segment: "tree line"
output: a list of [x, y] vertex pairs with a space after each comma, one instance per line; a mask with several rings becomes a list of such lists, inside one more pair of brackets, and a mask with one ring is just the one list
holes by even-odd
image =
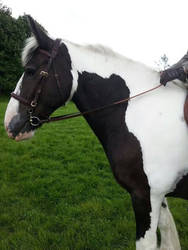
[[25, 39], [30, 36], [30, 30], [28, 25], [26, 16], [20, 16], [16, 19], [17, 18], [12, 17], [11, 9], [5, 6], [0, 1], [0, 95], [5, 94], [9, 94], [14, 89], [17, 82], [23, 71], [21, 63], [21, 51], [23, 47]]

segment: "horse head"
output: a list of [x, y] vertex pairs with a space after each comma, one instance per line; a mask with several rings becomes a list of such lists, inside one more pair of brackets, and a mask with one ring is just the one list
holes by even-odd
[[27, 139], [34, 135], [34, 130], [42, 125], [39, 121], [47, 118], [59, 107], [65, 104], [71, 95], [72, 83], [71, 62], [67, 48], [61, 41], [60, 39], [54, 40], [48, 36], [46, 32], [28, 15], [28, 19], [33, 36], [27, 40], [22, 53], [22, 63], [24, 68], [24, 72], [18, 82], [7, 107], [5, 118], [5, 127], [9, 136], [10, 137], [18, 141], [23, 139]]

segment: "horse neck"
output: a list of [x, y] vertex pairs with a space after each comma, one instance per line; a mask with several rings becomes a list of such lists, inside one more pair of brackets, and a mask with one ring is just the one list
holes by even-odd
[[[109, 49], [101, 46], [82, 46], [74, 44], [70, 42], [64, 42], [68, 49], [71, 58], [72, 64], [73, 77], [73, 81], [77, 85], [75, 89], [76, 96], [77, 97], [73, 99], [80, 110], [84, 111], [94, 107], [99, 106], [105, 105], [111, 103], [114, 98], [116, 101], [128, 97], [127, 92], [129, 92], [133, 95], [153, 87], [158, 84], [159, 77], [158, 73], [142, 64], [137, 62], [135, 62], [120, 55], [115, 53]], [[111, 79], [109, 78], [114, 75], [118, 77], [113, 77], [114, 81], [109, 81], [111, 85], [106, 82], [106, 79]], [[106, 93], [107, 91], [110, 99], [109, 99], [104, 102]], [[94, 100], [92, 98], [97, 95], [99, 97]], [[119, 92], [119, 88], [121, 92], [126, 93], [122, 95]], [[93, 84], [90, 83], [93, 78]]]
[[[111, 51], [100, 52], [93, 48], [85, 47], [68, 43], [67, 46], [71, 58], [73, 75], [77, 78], [73, 80], [77, 82], [77, 87], [72, 99], [78, 109], [82, 112], [104, 106], [113, 103], [113, 102], [127, 98], [131, 95], [153, 87], [156, 83], [157, 76], [155, 72], [145, 66], [115, 54]], [[85, 118], [103, 146], [108, 158], [111, 158], [110, 148], [114, 148], [114, 142], [120, 142], [116, 147], [118, 151], [118, 145], [123, 145], [129, 133], [125, 123], [125, 114], [127, 107], [127, 103], [119, 105], [87, 116]]]
[[[103, 55], [94, 55], [91, 51], [86, 51], [82, 48], [73, 48], [69, 49], [69, 53], [75, 54], [72, 56], [71, 54], [72, 63], [75, 69], [78, 73], [77, 80], [78, 84], [77, 89], [72, 99], [76, 105], [78, 109], [82, 112], [105, 106], [110, 104], [116, 101], [129, 97], [129, 92], [125, 85], [125, 83], [123, 79], [109, 71], [104, 72], [103, 64], [105, 64]], [[113, 143], [115, 138], [121, 134], [121, 132], [125, 126], [125, 108], [126, 104], [115, 107], [109, 108], [84, 117], [100, 141], [104, 148], [107, 155], [109, 155], [108, 150], [109, 146]], [[94, 73], [92, 73], [91, 68], [95, 68]], [[74, 58], [76, 53], [77, 58]]]
[[144, 90], [157, 86], [159, 84], [160, 76], [158, 72], [147, 66], [139, 62], [134, 61], [119, 54], [114, 52], [111, 50], [102, 46], [83, 46], [79, 45], [69, 42], [65, 42], [69, 52], [72, 62], [73, 69], [77, 72], [89, 72], [89, 73], [93, 72], [104, 78], [109, 77], [113, 74], [119, 75], [125, 80], [126, 84], [130, 90], [133, 95], [143, 91]]

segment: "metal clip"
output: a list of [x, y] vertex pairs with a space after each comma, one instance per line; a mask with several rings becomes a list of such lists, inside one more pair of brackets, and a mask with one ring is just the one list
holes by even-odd
[[36, 101], [32, 101], [31, 103], [31, 107], [35, 108], [37, 106], [37, 102]]
[[48, 77], [48, 72], [44, 71], [42, 71], [41, 70], [40, 75], [44, 77]]
[[28, 113], [31, 115], [33, 113], [33, 109], [32, 108], [28, 110]]
[[30, 119], [30, 124], [35, 127], [40, 125], [41, 122], [39, 118], [35, 116], [31, 116]]

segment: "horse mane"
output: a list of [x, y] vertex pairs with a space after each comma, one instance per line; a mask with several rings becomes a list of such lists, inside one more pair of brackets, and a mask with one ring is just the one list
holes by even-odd
[[[115, 58], [116, 57], [122, 57], [122, 56], [110, 48], [106, 46], [100, 45], [102, 44], [90, 45], [79, 45], [69, 41], [63, 40], [65, 41], [72, 44], [77, 47], [82, 48], [89, 51], [106, 56], [110, 56]], [[26, 39], [24, 47], [22, 51], [22, 65], [25, 66], [31, 58], [33, 53], [38, 47], [38, 43], [35, 37], [33, 36], [30, 37]]]
[[84, 45], [82, 44], [78, 44], [68, 40], [64, 40], [64, 39], [61, 41], [65, 42], [65, 45], [71, 45], [72, 47], [76, 47], [82, 51], [89, 52], [90, 52], [93, 54], [104, 56], [105, 58], [109, 58], [117, 60], [120, 64], [124, 65], [131, 64], [135, 64], [140, 67], [143, 68], [148, 71], [158, 73], [158, 69], [157, 71], [156, 68], [154, 68], [145, 64], [145, 63], [132, 59], [106, 46], [99, 44], [88, 44]]
[[86, 49], [95, 52], [93, 53], [98, 53], [100, 54], [109, 56], [114, 57], [118, 57], [118, 53], [113, 50], [110, 48], [106, 46], [99, 44], [95, 44], [97, 45], [88, 45], [84, 46], [85, 48]]
[[123, 56], [117, 52], [107, 46], [106, 46], [99, 44], [88, 44], [84, 45], [82, 44], [78, 44], [68, 40], [63, 39], [62, 41], [66, 43], [64, 44], [70, 44], [82, 50], [89, 51], [94, 53], [103, 55], [104, 56], [108, 56], [116, 58], [122, 58]]
[[31, 58], [33, 54], [33, 53], [38, 47], [38, 43], [35, 37], [34, 36], [30, 36], [32, 37], [27, 38], [25, 42], [25, 45], [22, 51], [22, 65], [25, 66]]

